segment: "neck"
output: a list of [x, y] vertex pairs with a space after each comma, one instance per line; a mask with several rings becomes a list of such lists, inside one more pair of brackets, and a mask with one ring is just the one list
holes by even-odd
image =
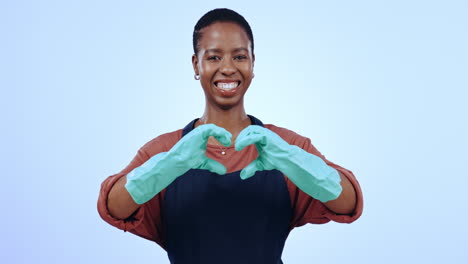
[[[250, 118], [247, 115], [243, 107], [236, 111], [233, 109], [226, 111], [219, 109], [205, 108], [205, 111], [201, 118], [196, 122], [195, 127], [205, 124], [214, 124], [227, 130], [232, 134], [232, 143], [234, 142], [238, 135], [243, 129], [251, 124]], [[211, 136], [211, 144], [215, 141]]]

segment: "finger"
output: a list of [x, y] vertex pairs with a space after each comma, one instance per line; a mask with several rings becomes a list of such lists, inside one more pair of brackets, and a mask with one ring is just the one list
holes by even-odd
[[222, 164], [212, 159], [206, 157], [203, 163], [200, 167], [200, 169], [205, 169], [210, 171], [211, 172], [216, 173], [220, 175], [222, 175], [226, 174], [227, 170], [226, 167]]
[[[237, 141], [241, 142], [245, 139], [244, 138], [250, 137], [253, 135], [265, 135], [265, 133], [269, 130], [261, 126], [255, 125], [251, 125], [247, 127], [240, 132], [236, 140], [236, 144], [237, 142]], [[247, 145], [242, 144], [242, 145], [237, 147], [236, 150], [238, 150], [238, 151], [244, 148]], [[252, 144], [254, 143], [249, 143]]]
[[247, 146], [253, 144], [257, 144], [258, 147], [258, 144], [256, 143], [264, 144], [264, 139], [265, 141], [264, 135], [260, 134], [246, 134], [242, 137], [238, 137], [236, 140], [235, 145], [235, 149], [236, 151], [240, 151], [246, 147]]
[[203, 129], [202, 134], [204, 140], [207, 141], [210, 136], [212, 136], [222, 144], [225, 146], [229, 147], [231, 145], [231, 141], [232, 135], [230, 132], [223, 128], [215, 125], [213, 124], [212, 124], [201, 125], [206, 127]]
[[240, 132], [237, 138], [241, 138], [252, 133], [259, 133], [255, 131], [257, 131], [257, 128], [262, 128], [261, 126], [255, 125], [249, 125]]
[[243, 169], [242, 170], [240, 174], [240, 178], [243, 180], [247, 179], [255, 175], [256, 171], [262, 170], [263, 168], [260, 161], [256, 159], [248, 165]]
[[231, 145], [232, 134], [229, 131], [228, 133], [230, 134], [217, 135], [213, 135], [213, 136], [216, 140], [222, 144], [227, 147], [230, 147]]

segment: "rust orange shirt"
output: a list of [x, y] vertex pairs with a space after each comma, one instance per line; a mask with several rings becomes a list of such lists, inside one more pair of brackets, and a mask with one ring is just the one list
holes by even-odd
[[[158, 153], [169, 151], [182, 137], [182, 128], [175, 131], [163, 134], [153, 139], [140, 148], [131, 162], [120, 172], [110, 176], [102, 183], [97, 205], [100, 216], [108, 223], [115, 227], [155, 242], [165, 249], [164, 233], [161, 212], [165, 192], [165, 188], [149, 201], [141, 206], [133, 215], [124, 220], [117, 219], [110, 215], [107, 205], [107, 198], [110, 190], [116, 181]], [[277, 134], [290, 144], [299, 146], [306, 151], [321, 158], [330, 166], [336, 169], [339, 173], [348, 178], [354, 187], [357, 195], [357, 203], [355, 211], [349, 215], [339, 215], [329, 210], [324, 204], [305, 193], [285, 176], [285, 180], [287, 184], [293, 211], [293, 216], [289, 226], [289, 230], [309, 223], [316, 224], [328, 223], [330, 220], [341, 223], [351, 223], [361, 216], [363, 209], [363, 199], [360, 185], [351, 171], [329, 161], [313, 146], [310, 139], [302, 136], [290, 130], [270, 124], [263, 125]], [[222, 163], [227, 169], [227, 173], [241, 170], [254, 160], [258, 155], [255, 145], [251, 145], [240, 151], [235, 151], [233, 143], [231, 147], [224, 147], [208, 144], [206, 154], [210, 158]], [[226, 151], [225, 155], [221, 155], [221, 150]]]

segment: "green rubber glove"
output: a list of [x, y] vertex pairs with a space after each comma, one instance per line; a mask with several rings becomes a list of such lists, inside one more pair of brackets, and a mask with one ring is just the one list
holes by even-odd
[[256, 159], [241, 171], [240, 178], [246, 179], [254, 175], [256, 171], [269, 170], [277, 169], [287, 176], [295, 185], [310, 196], [323, 202], [336, 199], [340, 195], [342, 188], [340, 184], [341, 180], [339, 173], [333, 168], [329, 166], [320, 158], [304, 150], [297, 146], [289, 144], [278, 135], [269, 129], [256, 125], [250, 125], [241, 131], [235, 142], [235, 148], [238, 152], [250, 144], [255, 144], [259, 154]]
[[191, 169], [205, 169], [218, 174], [226, 174], [226, 168], [220, 163], [206, 156], [206, 145], [209, 137], [213, 136], [221, 143], [226, 146], [230, 146], [231, 142], [232, 134], [226, 130], [213, 124], [205, 124], [197, 127], [183, 137], [167, 152], [163, 152], [155, 155], [144, 163], [127, 174], [127, 180], [125, 187], [133, 199], [137, 204], [142, 204], [148, 201], [174, 181], [178, 177], [182, 175]]

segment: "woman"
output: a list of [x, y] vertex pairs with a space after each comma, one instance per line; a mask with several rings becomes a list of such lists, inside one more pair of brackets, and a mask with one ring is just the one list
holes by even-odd
[[309, 223], [325, 223], [333, 220], [337, 222], [348, 223], [355, 221], [362, 213], [362, 194], [358, 183], [351, 171], [345, 169], [325, 159], [311, 143], [309, 139], [287, 129], [263, 123], [255, 117], [246, 114], [244, 107], [244, 96], [254, 76], [253, 70], [255, 61], [253, 36], [249, 25], [241, 15], [229, 9], [215, 9], [204, 15], [195, 26], [193, 38], [194, 53], [192, 60], [196, 80], [200, 81], [205, 94], [205, 111], [201, 118], [196, 118], [181, 129], [158, 136], [143, 146], [129, 165], [119, 173], [111, 176], [103, 182], [98, 202], [98, 211], [104, 220], [116, 227], [153, 241], [167, 251], [171, 263], [282, 263], [281, 256], [286, 238], [293, 228]]

